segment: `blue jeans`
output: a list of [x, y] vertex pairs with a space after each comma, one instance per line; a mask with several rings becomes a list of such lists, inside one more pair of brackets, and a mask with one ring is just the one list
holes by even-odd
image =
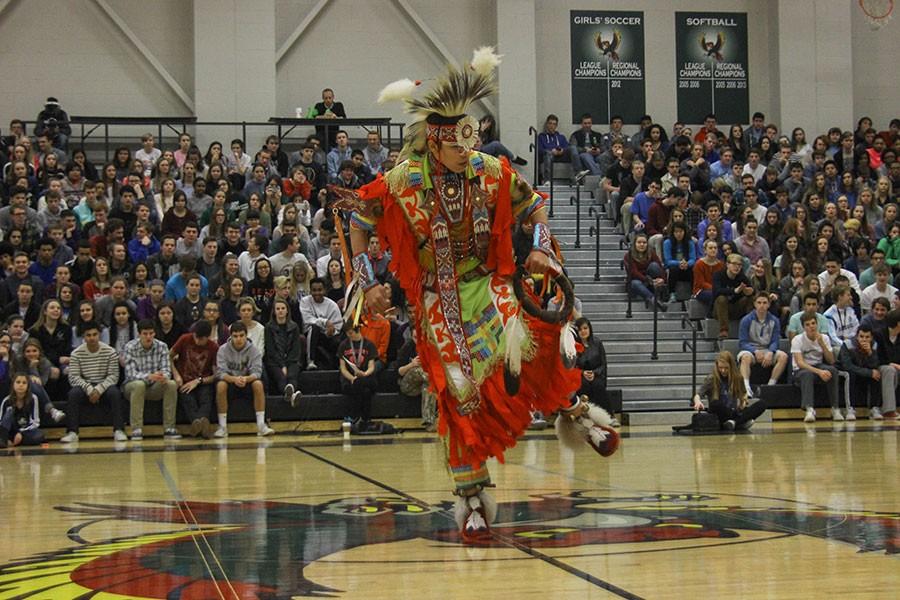
[[486, 154], [497, 157], [498, 156], [503, 156], [510, 160], [514, 160], [515, 155], [510, 151], [499, 141], [493, 141], [481, 146], [480, 151]]
[[576, 173], [586, 169], [590, 171], [592, 175], [603, 175], [597, 161], [596, 157], [589, 152], [585, 151], [577, 155], [579, 160], [577, 164], [573, 160], [573, 168], [575, 168]]

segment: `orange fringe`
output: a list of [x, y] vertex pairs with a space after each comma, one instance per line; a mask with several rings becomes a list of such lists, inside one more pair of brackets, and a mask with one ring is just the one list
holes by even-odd
[[[415, 327], [416, 342], [421, 361], [437, 396], [440, 413], [440, 435], [449, 436], [450, 466], [472, 465], [477, 467], [491, 456], [503, 462], [503, 452], [513, 446], [531, 422], [530, 410], [538, 410], [547, 414], [569, 406], [571, 397], [581, 385], [580, 370], [565, 368], [559, 355], [559, 339], [561, 326], [545, 323], [522, 312], [522, 317], [533, 338], [536, 350], [531, 360], [523, 362], [520, 378], [520, 390], [516, 396], [509, 396], [505, 391], [503, 361], [499, 362], [480, 388], [482, 403], [478, 409], [467, 415], [458, 414], [458, 400], [449, 392], [439, 350], [422, 334], [423, 327]], [[378, 233], [386, 249], [391, 251], [390, 269], [398, 279], [410, 303], [418, 308], [422, 301], [424, 271], [418, 260], [418, 249], [415, 237], [409, 227], [404, 209], [390, 193], [383, 179], [380, 175], [376, 180], [359, 190], [360, 197], [365, 200], [381, 199], [384, 212], [378, 223]], [[502, 158], [498, 200], [496, 204], [486, 267], [506, 278], [515, 272], [515, 260], [512, 245], [513, 216], [510, 189], [512, 172], [507, 160]]]

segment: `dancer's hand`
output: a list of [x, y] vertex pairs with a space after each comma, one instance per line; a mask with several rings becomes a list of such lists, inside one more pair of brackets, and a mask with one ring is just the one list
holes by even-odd
[[365, 292], [366, 303], [370, 310], [382, 316], [391, 306], [391, 295], [390, 286], [386, 284], [377, 285]]
[[539, 250], [532, 250], [529, 255], [525, 263], [525, 267], [530, 273], [537, 274], [548, 274], [555, 276], [559, 274], [559, 270], [558, 263], [545, 253]]

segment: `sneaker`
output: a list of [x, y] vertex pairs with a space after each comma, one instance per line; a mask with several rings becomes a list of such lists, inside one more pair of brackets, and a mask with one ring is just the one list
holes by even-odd
[[755, 424], [755, 420], [754, 419], [750, 419], [750, 420], [744, 422], [737, 426], [737, 429], [742, 430], [749, 430]]
[[[882, 420], [887, 415], [882, 415], [879, 407], [875, 406], [870, 409], [870, 413], [869, 415], [871, 420]], [[896, 418], [896, 413], [894, 413], [894, 418]]]
[[621, 425], [619, 421], [614, 417], [611, 418], [610, 426], [616, 428], [621, 427]]
[[832, 420], [837, 422], [845, 420], [839, 408], [832, 408], [831, 412], [832, 416]]
[[[113, 437], [114, 441], [119, 442], [124, 442], [128, 441], [128, 437], [123, 430], [115, 430]], [[137, 430], [139, 434], [141, 430]]]
[[213, 434], [213, 437], [218, 438], [227, 438], [228, 434], [227, 429], [220, 427], [219, 426]]
[[284, 402], [291, 402], [295, 391], [293, 384], [289, 383], [284, 387]]
[[548, 428], [548, 423], [544, 418], [541, 412], [536, 411], [532, 413], [532, 420], [529, 429], [534, 430], [542, 430]]
[[78, 440], [78, 434], [73, 431], [69, 431], [64, 435], [60, 438], [60, 442], [65, 444], [77, 442]]
[[290, 399], [290, 403], [292, 407], [297, 407], [299, 404], [302, 397], [302, 392], [299, 390], [294, 391]]
[[[888, 420], [896, 420], [898, 419], [898, 415], [897, 411], [889, 411], [883, 414], [883, 419]], [[878, 409], [879, 411], [880, 413], [880, 409]], [[874, 407], [877, 408], [879, 407]]]
[[846, 413], [846, 415], [845, 419], [848, 421], [854, 421], [857, 419], [854, 408], [849, 408]]
[[270, 436], [275, 434], [275, 430], [267, 425], [263, 425], [263, 427], [258, 430], [257, 436], [260, 437]]
[[806, 413], [803, 422], [810, 423], [815, 422], [816, 416], [815, 409], [811, 407], [806, 409]]
[[55, 423], [59, 423], [63, 421], [66, 416], [64, 412], [55, 408], [51, 408], [50, 413], [51, 418]]
[[[143, 437], [142, 430], [141, 428], [136, 428], [132, 430], [131, 440], [134, 441], [142, 441]], [[121, 433], [124, 435], [124, 432]]]
[[527, 160], [519, 156], [515, 156], [511, 162], [514, 164], [521, 166], [525, 166], [529, 163], [528, 162]]
[[164, 439], [169, 440], [177, 440], [182, 439], [182, 437], [175, 428], [168, 428], [164, 430], [164, 436], [163, 434]]
[[306, 366], [306, 370], [311, 371], [316, 370], [319, 368], [318, 367], [314, 361], [309, 361]]
[[724, 430], [729, 431], [734, 431], [735, 429], [735, 421], [731, 419], [729, 419], [724, 422], [722, 426]]

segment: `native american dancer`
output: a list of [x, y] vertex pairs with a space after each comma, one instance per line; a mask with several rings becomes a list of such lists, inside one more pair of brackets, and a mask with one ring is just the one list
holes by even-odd
[[[556, 424], [561, 440], [587, 442], [604, 456], [613, 453], [619, 437], [610, 427], [610, 415], [574, 396], [580, 384], [580, 371], [572, 368], [577, 347], [571, 326], [573, 294], [554, 253], [542, 196], [534, 192], [505, 161], [477, 152], [478, 121], [465, 114], [470, 104], [495, 92], [493, 72], [500, 60], [491, 47], [477, 50], [471, 64], [449, 70], [421, 100], [412, 97], [419, 82], [404, 80], [387, 85], [378, 100], [403, 99], [413, 116], [397, 166], [345, 200], [353, 209], [350, 226], [357, 300], [350, 300], [348, 312], [361, 313], [363, 293], [368, 309], [381, 313], [390, 307], [389, 287], [378, 282], [366, 252], [368, 235], [375, 230], [393, 254], [390, 267], [415, 309], [415, 340], [422, 363], [438, 399], [440, 436], [444, 437], [450, 471], [458, 494], [456, 516], [464, 541], [475, 541], [489, 535], [495, 504], [483, 489], [491, 484], [485, 461], [492, 456], [502, 461], [504, 449], [511, 448], [530, 423], [530, 411], [561, 412]], [[522, 281], [530, 273], [548, 273], [567, 294], [562, 311], [541, 310], [538, 298]], [[516, 265], [511, 236], [517, 222], [533, 227], [533, 247], [523, 268]]]

